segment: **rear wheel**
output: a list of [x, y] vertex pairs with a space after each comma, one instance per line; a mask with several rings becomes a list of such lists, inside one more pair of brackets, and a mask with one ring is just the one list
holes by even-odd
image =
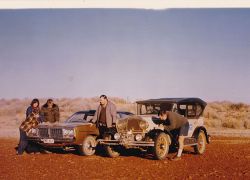
[[[112, 146], [106, 145], [104, 147], [105, 151], [108, 156], [109, 157], [114, 158], [119, 156], [120, 155], [119, 151], [118, 151], [116, 146]], [[111, 139], [111, 135], [107, 135], [103, 138], [106, 140], [110, 140]]]
[[197, 140], [197, 145], [194, 146], [194, 150], [196, 154], [203, 154], [205, 152], [206, 146], [206, 136], [203, 130], [201, 130], [196, 138]]
[[164, 133], [163, 132], [159, 134], [155, 137], [154, 143], [155, 141], [155, 144], [153, 148], [153, 152], [155, 159], [161, 160], [165, 159], [168, 154], [169, 148], [168, 136]]
[[82, 155], [89, 156], [94, 154], [95, 152], [96, 145], [96, 141], [95, 137], [94, 137], [90, 135], [91, 136], [87, 136], [84, 140], [82, 145], [80, 146], [79, 147], [79, 153]]

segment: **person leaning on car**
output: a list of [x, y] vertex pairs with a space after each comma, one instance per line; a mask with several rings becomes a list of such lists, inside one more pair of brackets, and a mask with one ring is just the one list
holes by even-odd
[[59, 108], [57, 104], [54, 104], [53, 100], [52, 99], [48, 99], [46, 103], [42, 106], [41, 110], [41, 114], [44, 120], [44, 122], [48, 122], [52, 123], [59, 122], [60, 115], [59, 110]]
[[179, 143], [179, 147], [177, 155], [171, 160], [178, 160], [182, 157], [181, 156], [183, 150], [184, 144], [184, 139], [188, 134], [189, 127], [189, 123], [187, 119], [186, 118], [182, 116], [177, 113], [164, 110], [161, 110], [158, 115], [160, 119], [165, 121], [164, 124], [164, 129], [168, 131], [174, 130], [176, 129], [180, 129], [178, 141]]
[[105, 95], [101, 95], [100, 98], [100, 104], [97, 109], [93, 118], [92, 122], [96, 122], [99, 129], [100, 135], [103, 136], [105, 132], [109, 131], [110, 127], [111, 129], [115, 127], [115, 125], [117, 117], [117, 113], [115, 104], [108, 100], [107, 96]]
[[[39, 123], [43, 121], [43, 120], [40, 114], [39, 100], [35, 98], [36, 99], [33, 99], [29, 107], [27, 108], [26, 113], [26, 120], [33, 112], [37, 115], [34, 116], [38, 119]], [[20, 128], [19, 127], [20, 134], [20, 138], [17, 150], [17, 155], [22, 155], [27, 148], [29, 147], [29, 143], [27, 139], [27, 135], [25, 131]], [[32, 148], [31, 148], [31, 144], [29, 149], [32, 149], [31, 151], [35, 151], [38, 149], [34, 147]]]

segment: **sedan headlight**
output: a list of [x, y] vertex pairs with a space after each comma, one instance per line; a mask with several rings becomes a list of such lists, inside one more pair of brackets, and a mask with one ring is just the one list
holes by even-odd
[[144, 121], [140, 121], [139, 124], [139, 125], [142, 130], [146, 130], [147, 129], [149, 125], [148, 122]]
[[63, 137], [66, 138], [73, 138], [74, 136], [74, 130], [72, 129], [63, 129]]
[[31, 128], [29, 132], [28, 133], [29, 136], [33, 137], [37, 137], [38, 135], [38, 129], [36, 128]]

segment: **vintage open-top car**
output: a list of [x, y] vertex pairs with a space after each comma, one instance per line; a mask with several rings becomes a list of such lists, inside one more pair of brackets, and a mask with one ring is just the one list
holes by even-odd
[[198, 98], [162, 98], [160, 99], [152, 99], [141, 101], [137, 101], [137, 115], [131, 116], [124, 118], [117, 122], [116, 126], [117, 128], [117, 132], [112, 134], [112, 132], [108, 133], [104, 139], [99, 140], [100, 144], [103, 144], [106, 148], [107, 153], [110, 157], [114, 157], [119, 156], [119, 151], [120, 147], [131, 148], [138, 148], [144, 150], [153, 151], [153, 154], [156, 159], [163, 159], [167, 156], [170, 146], [178, 147], [178, 140], [179, 129], [171, 131], [164, 130], [164, 121], [159, 120], [158, 116], [158, 112], [162, 109], [175, 112], [187, 118], [190, 124], [189, 128], [188, 135], [185, 139], [184, 144], [186, 146], [190, 146], [194, 147], [194, 151], [198, 154], [203, 154], [206, 147], [206, 143], [209, 143], [209, 136], [206, 129], [204, 125], [204, 120], [202, 116], [204, 110], [206, 106], [206, 102]]
[[[99, 131], [96, 125], [91, 122], [95, 113], [95, 110], [91, 110], [87, 111], [80, 111], [75, 113], [64, 122], [62, 123], [53, 123], [55, 124], [47, 123], [38, 124], [37, 128], [32, 128], [28, 133], [28, 140], [39, 144], [45, 147], [56, 148], [62, 148], [66, 149], [73, 148], [78, 150], [81, 155], [93, 155], [95, 152], [95, 148], [97, 144], [96, 140], [99, 135]], [[119, 111], [118, 110], [117, 115], [118, 122], [122, 118], [126, 117], [133, 114], [129, 112]]]

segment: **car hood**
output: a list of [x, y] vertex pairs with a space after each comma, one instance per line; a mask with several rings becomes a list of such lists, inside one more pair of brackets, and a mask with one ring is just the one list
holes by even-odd
[[147, 121], [149, 125], [147, 129], [147, 131], [149, 131], [153, 129], [159, 129], [163, 130], [165, 128], [161, 125], [155, 124], [153, 120], [153, 119], [158, 118], [154, 115], [140, 115], [140, 116], [143, 120]]
[[144, 115], [142, 116], [133, 115], [135, 116], [132, 116], [125, 118], [122, 119], [117, 122], [117, 130], [120, 131], [124, 131], [124, 130], [128, 131], [132, 130], [133, 131], [143, 131], [143, 129], [141, 129], [139, 124], [143, 121], [148, 123], [146, 130], [145, 128], [145, 132], [147, 132], [154, 129], [159, 129], [163, 130], [164, 128], [163, 126], [156, 124], [153, 122], [153, 118], [157, 118], [153, 116]]

